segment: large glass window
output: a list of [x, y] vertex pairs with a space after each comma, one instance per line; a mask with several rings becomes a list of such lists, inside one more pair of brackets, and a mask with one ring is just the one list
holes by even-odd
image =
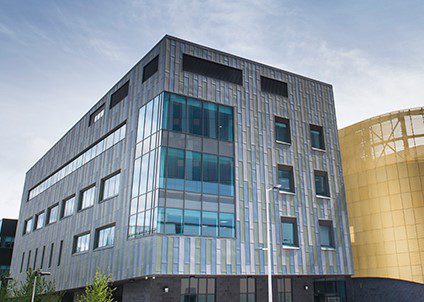
[[283, 245], [296, 246], [298, 246], [297, 222], [297, 221], [295, 217], [283, 217], [281, 218], [282, 228], [282, 241]]
[[100, 200], [104, 200], [115, 196], [118, 195], [119, 191], [120, 177], [120, 173], [118, 172], [107, 178], [102, 181], [101, 190], [101, 196]]
[[201, 234], [200, 230], [201, 222], [200, 223], [201, 212], [196, 210], [184, 210], [184, 227], [183, 231], [185, 235], [199, 235]]
[[215, 302], [215, 278], [199, 278], [191, 277], [189, 278], [181, 278], [181, 302]]
[[78, 208], [80, 208], [77, 210], [81, 210], [90, 207], [94, 205], [95, 193], [95, 186], [91, 186], [91, 187], [85, 189], [81, 191], [80, 195], [80, 199]]
[[219, 214], [220, 220], [219, 218], [220, 232], [220, 236], [225, 237], [234, 237], [235, 229], [235, 223], [234, 214], [230, 213], [221, 213]]
[[58, 219], [59, 209], [59, 205], [57, 204], [48, 209], [47, 216], [47, 223], [50, 224], [56, 222]]
[[166, 219], [165, 232], [168, 234], [182, 234], [183, 230], [183, 212], [181, 209], [167, 208], [166, 209]]
[[203, 105], [204, 111], [203, 119], [204, 125], [203, 129], [204, 131], [203, 135], [207, 137], [216, 139], [217, 137], [217, 128], [218, 124], [217, 113], [218, 106], [216, 104], [210, 103], [205, 102]]
[[202, 135], [203, 131], [202, 130], [203, 123], [201, 122], [203, 121], [202, 116], [202, 103], [201, 101], [190, 98], [188, 98], [187, 109], [188, 107], [188, 133], [194, 134], [197, 135]]
[[79, 253], [84, 252], [89, 250], [90, 238], [90, 233], [86, 233], [84, 234], [78, 235], [74, 237], [74, 244], [73, 253]]
[[314, 125], [310, 125], [311, 147], [316, 149], [325, 150], [325, 144], [324, 139], [323, 128], [320, 126]]
[[74, 210], [75, 196], [73, 196], [63, 201], [62, 204], [61, 218], [64, 218], [69, 216], [72, 215]]
[[185, 171], [186, 175], [186, 181], [185, 185], [187, 191], [201, 192], [202, 176], [202, 166], [201, 168], [202, 161], [201, 157], [202, 157], [201, 153], [189, 151], [186, 151], [186, 167]]
[[202, 214], [202, 235], [205, 236], [218, 236], [218, 213], [216, 212], [209, 212], [203, 211]]
[[319, 196], [330, 197], [329, 186], [327, 173], [324, 171], [314, 171], [315, 181], [315, 187], [316, 195]]
[[114, 245], [114, 238], [115, 226], [113, 225], [101, 228], [96, 230], [95, 248], [98, 248], [112, 246]]
[[275, 116], [275, 136], [276, 142], [283, 143], [291, 143], [290, 131], [290, 127], [289, 120], [281, 117]]
[[233, 111], [231, 107], [221, 105], [220, 107], [219, 105], [219, 139], [222, 140], [229, 141], [233, 141]]
[[167, 188], [171, 189], [184, 190], [184, 150], [169, 148], [168, 147], [167, 170]]
[[[168, 120], [166, 129], [181, 132], [185, 132], [186, 112], [186, 99], [185, 97], [173, 94], [165, 94], [165, 102], [168, 102], [168, 109], [167, 116]], [[169, 102], [168, 100], [169, 97]]]
[[292, 288], [292, 283], [290, 278], [278, 278], [277, 281], [278, 298], [278, 302], [291, 302], [293, 301]]
[[320, 220], [319, 223], [319, 230], [321, 246], [324, 247], [330, 248], [334, 248], [333, 228], [332, 221], [328, 220]]
[[281, 187], [280, 186], [280, 190], [288, 192], [293, 192], [295, 191], [294, 187], [293, 172], [293, 167], [284, 165], [278, 165], [278, 183]]
[[219, 188], [219, 192], [221, 195], [234, 196], [234, 165], [233, 158], [227, 157], [219, 157], [219, 180], [220, 184]]
[[255, 302], [256, 300], [256, 281], [254, 277], [248, 277], [246, 278], [240, 278], [240, 302]]
[[203, 192], [206, 193], [214, 194], [218, 194], [218, 159], [217, 155], [203, 154]]

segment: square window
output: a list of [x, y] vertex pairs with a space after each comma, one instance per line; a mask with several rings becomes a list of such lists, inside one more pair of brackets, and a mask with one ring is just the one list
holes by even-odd
[[310, 132], [311, 144], [312, 148], [323, 150], [325, 150], [325, 144], [324, 140], [323, 127], [315, 125], [310, 125]]
[[95, 248], [98, 248], [112, 246], [114, 245], [114, 241], [115, 225], [110, 225], [97, 229], [96, 231], [95, 244]]
[[100, 197], [100, 201], [116, 196], [119, 192], [120, 176], [120, 171], [118, 171], [104, 179], [101, 184]]
[[293, 174], [293, 168], [292, 166], [282, 165], [278, 165], [278, 184], [282, 186], [281, 187], [280, 190], [290, 192], [295, 192]]
[[327, 172], [323, 171], [314, 171], [315, 181], [315, 192], [317, 196], [331, 197], [330, 196], [329, 185], [328, 181], [328, 177]]
[[94, 205], [95, 195], [95, 184], [94, 184], [89, 187], [85, 189], [83, 189], [80, 193], [80, 198], [78, 206], [78, 210], [82, 210], [86, 208], [90, 207]]
[[281, 143], [291, 143], [290, 126], [289, 120], [281, 117], [275, 116], [275, 136], [276, 142]]
[[100, 107], [94, 112], [90, 115], [89, 126], [95, 123], [101, 119], [104, 115], [105, 111], [105, 106], [104, 104]]
[[334, 248], [334, 239], [333, 226], [332, 221], [328, 220], [319, 220], [319, 230], [321, 246], [324, 247], [330, 248]]
[[78, 235], [74, 236], [74, 240], [73, 253], [80, 253], [85, 252], [89, 250], [90, 238], [90, 233], [85, 233]]
[[298, 234], [297, 219], [294, 217], [281, 217], [282, 229], [282, 241], [283, 245], [296, 246], [298, 246]]

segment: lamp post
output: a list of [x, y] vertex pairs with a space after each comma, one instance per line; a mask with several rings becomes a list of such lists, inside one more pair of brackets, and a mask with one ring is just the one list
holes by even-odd
[[52, 274], [49, 272], [44, 272], [36, 270], [34, 273], [34, 280], [32, 294], [31, 302], [34, 302], [35, 298], [36, 290], [36, 281], [38, 276], [48, 276]]
[[270, 224], [269, 203], [270, 203], [269, 194], [272, 191], [276, 189], [280, 189], [282, 185], [276, 185], [278, 186], [273, 186], [269, 187], [266, 191], [266, 212], [267, 234], [267, 246], [266, 251], [267, 249], [268, 269], [268, 302], [272, 302], [273, 300], [272, 283], [272, 274], [271, 255], [272, 257], [271, 250], [271, 238], [270, 234], [271, 230]]

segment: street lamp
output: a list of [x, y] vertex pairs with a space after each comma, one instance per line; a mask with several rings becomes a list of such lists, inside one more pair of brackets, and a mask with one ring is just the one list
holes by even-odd
[[282, 185], [275, 185], [277, 186], [272, 186], [267, 189], [266, 192], [266, 212], [267, 234], [267, 246], [266, 251], [267, 249], [268, 269], [268, 302], [272, 302], [273, 300], [272, 283], [272, 273], [271, 268], [272, 270], [271, 261], [271, 241], [270, 232], [271, 230], [270, 225], [269, 202], [270, 204], [269, 193], [272, 191], [276, 189], [280, 189]]
[[36, 281], [38, 276], [49, 276], [52, 274], [49, 272], [44, 272], [36, 270], [35, 272], [34, 270], [34, 280], [32, 294], [31, 302], [34, 302], [35, 298], [36, 288]]

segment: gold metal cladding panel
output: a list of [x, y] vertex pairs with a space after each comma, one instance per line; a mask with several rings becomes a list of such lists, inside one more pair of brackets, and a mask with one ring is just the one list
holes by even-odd
[[423, 107], [395, 112], [376, 117], [339, 130], [339, 135], [347, 202], [354, 262], [355, 277], [386, 277], [424, 283], [424, 263], [424, 122]]

